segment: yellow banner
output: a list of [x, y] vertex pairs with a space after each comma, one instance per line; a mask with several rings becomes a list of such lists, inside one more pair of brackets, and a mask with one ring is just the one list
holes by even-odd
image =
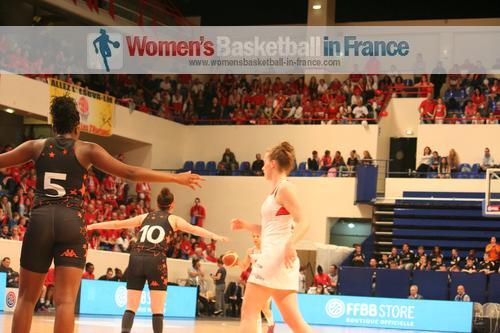
[[81, 130], [93, 134], [103, 136], [110, 136], [112, 133], [112, 120], [115, 107], [115, 98], [111, 96], [90, 90], [76, 85], [70, 84], [60, 80], [49, 78], [50, 98], [67, 95], [75, 99], [80, 116], [80, 122]]

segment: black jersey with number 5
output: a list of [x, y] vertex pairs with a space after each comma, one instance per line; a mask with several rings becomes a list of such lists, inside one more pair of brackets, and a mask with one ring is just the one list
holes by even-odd
[[83, 205], [83, 197], [85, 193], [85, 189], [84, 182], [87, 176], [87, 171], [79, 162], [75, 154], [75, 140], [59, 136], [52, 138], [48, 138], [40, 155], [35, 162], [36, 173], [37, 177], [36, 186], [34, 207], [44, 206], [50, 204], [65, 204], [69, 207], [78, 209], [82, 209]]
[[143, 221], [138, 237], [137, 242], [131, 252], [132, 255], [166, 256], [167, 250], [170, 243], [173, 238], [173, 230], [168, 220], [170, 214], [164, 211], [156, 211], [148, 214]]

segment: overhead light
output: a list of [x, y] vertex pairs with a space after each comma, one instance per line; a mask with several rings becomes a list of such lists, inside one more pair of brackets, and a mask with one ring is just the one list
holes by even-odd
[[353, 229], [355, 226], [355, 224], [351, 223], [349, 223], [348, 226], [348, 228]]
[[413, 135], [413, 130], [409, 129], [406, 130], [406, 135]]
[[5, 111], [6, 112], [10, 114], [13, 114], [14, 112], [15, 111], [11, 108], [6, 108]]
[[315, 10], [318, 10], [322, 8], [321, 4], [315, 4], [311, 7]]

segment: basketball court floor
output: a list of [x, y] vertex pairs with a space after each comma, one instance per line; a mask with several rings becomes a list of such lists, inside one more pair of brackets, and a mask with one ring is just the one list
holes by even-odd
[[[164, 324], [164, 332], [173, 333], [234, 333], [238, 332], [238, 321], [208, 320], [177, 320], [167, 319]], [[105, 317], [81, 316], [76, 318], [76, 325], [75, 333], [120, 333], [121, 317]], [[410, 333], [414, 331], [407, 331], [362, 328], [319, 326], [314, 326], [314, 332], [321, 333], [331, 332], [336, 333], [372, 333], [385, 331], [397, 333], [402, 332]], [[31, 333], [48, 333], [52, 332], [54, 317], [49, 315], [38, 315], [33, 318]], [[134, 321], [133, 333], [152, 333], [151, 320], [148, 318], [139, 318]], [[0, 332], [10, 333], [12, 318], [12, 314], [0, 314]], [[275, 332], [280, 333], [291, 332], [285, 325], [277, 325]], [[262, 332], [266, 332], [265, 328]]]

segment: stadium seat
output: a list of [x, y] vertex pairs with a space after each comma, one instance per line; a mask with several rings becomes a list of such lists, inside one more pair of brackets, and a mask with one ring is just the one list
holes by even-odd
[[499, 303], [500, 303], [500, 274], [492, 274], [489, 276], [488, 291], [488, 302]]
[[305, 171], [306, 169], [306, 162], [301, 162], [298, 167], [298, 171]]
[[478, 163], [476, 163], [472, 165], [471, 173], [472, 172], [474, 174], [478, 174], [480, 169], [480, 164]]
[[193, 170], [194, 168], [194, 162], [192, 161], [186, 161], [184, 164], [183, 168], [182, 169], [186, 171]]
[[215, 161], [209, 161], [208, 163], [207, 161], [206, 169], [209, 171], [216, 171], [217, 167], [217, 165]]
[[251, 162], [245, 161], [241, 163], [239, 168], [240, 174], [241, 175], [246, 176], [250, 175], [251, 171], [250, 170], [250, 163]]
[[198, 172], [200, 171], [204, 171], [206, 169], [205, 162], [203, 161], [197, 161], [194, 166], [194, 170]]

